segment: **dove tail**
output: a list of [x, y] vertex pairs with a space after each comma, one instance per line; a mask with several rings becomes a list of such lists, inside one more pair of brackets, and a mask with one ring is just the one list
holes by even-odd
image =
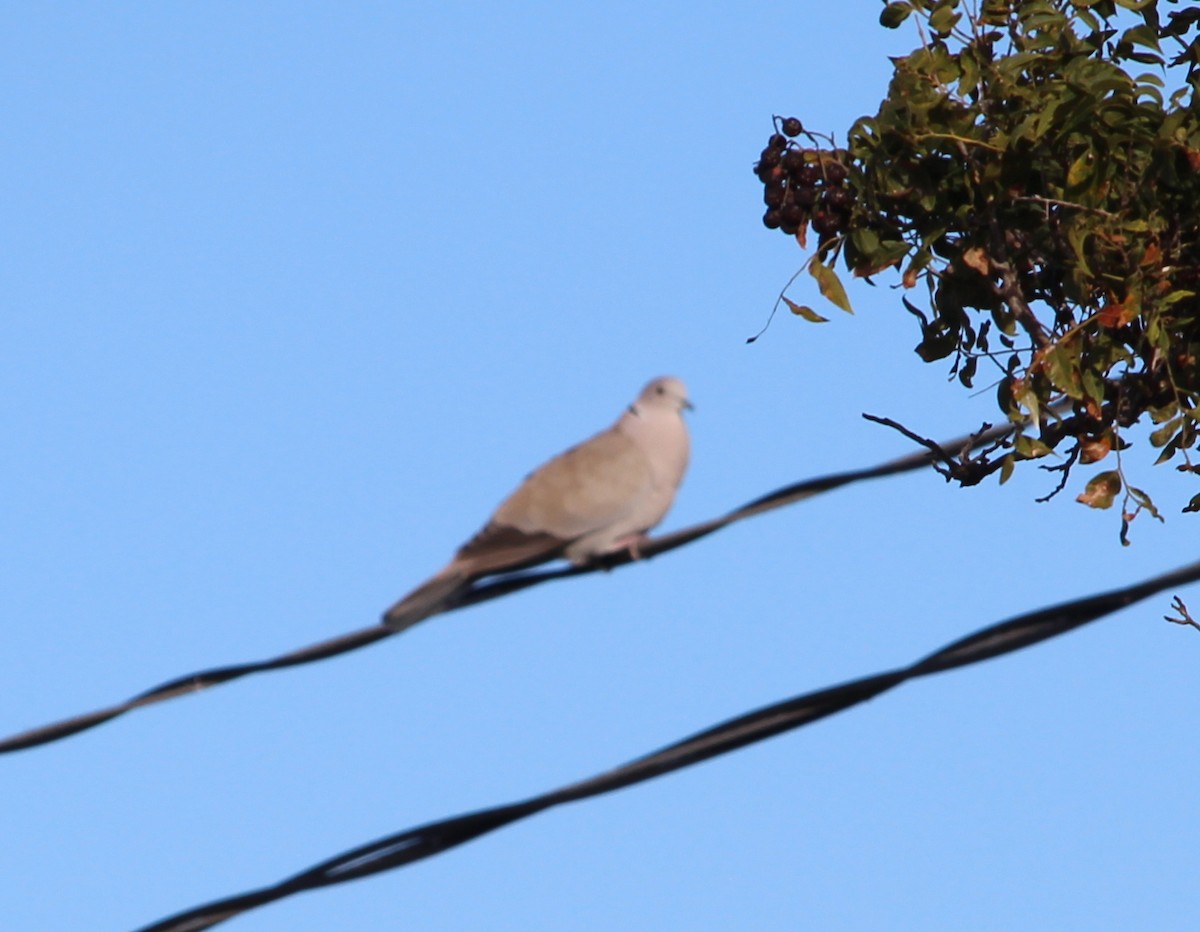
[[437, 613], [451, 607], [469, 584], [470, 578], [461, 570], [452, 564], [393, 605], [383, 616], [383, 623], [394, 631], [402, 631]]

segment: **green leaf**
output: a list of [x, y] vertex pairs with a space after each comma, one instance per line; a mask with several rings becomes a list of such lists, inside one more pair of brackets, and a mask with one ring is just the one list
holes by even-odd
[[969, 388], [973, 387], [973, 380], [977, 371], [978, 357], [970, 356], [966, 361], [958, 373], [959, 380], [965, 387]]
[[1156, 52], [1161, 52], [1161, 47], [1155, 30], [1144, 23], [1125, 31], [1121, 37], [1120, 42], [1144, 47]]
[[1162, 407], [1154, 407], [1147, 409], [1152, 422], [1156, 424], [1163, 424], [1179, 416], [1179, 407], [1177, 403], [1170, 403]]
[[1093, 231], [1083, 223], [1076, 222], [1071, 224], [1067, 230], [1068, 241], [1074, 254], [1075, 259], [1086, 276], [1091, 277], [1093, 273], [1087, 262], [1087, 241]]
[[1048, 445], [1039, 439], [1024, 434], [1015, 438], [1014, 449], [1017, 455], [1027, 459], [1034, 459], [1049, 455], [1052, 451]]
[[1003, 460], [1001, 464], [999, 483], [1002, 485], [1007, 482], [1013, 473], [1015, 466], [1015, 459], [1013, 455], [1009, 454]]
[[1142, 490], [1138, 488], [1130, 486], [1128, 489], [1128, 494], [1137, 504], [1140, 508], [1145, 510], [1155, 518], [1161, 522], [1165, 523], [1165, 519], [1161, 515], [1148, 495]]
[[1049, 350], [1043, 358], [1052, 382], [1059, 389], [1075, 399], [1081, 400], [1084, 396], [1079, 368], [1080, 340], [1064, 340]]
[[1134, 11], [1139, 11], [1147, 6], [1156, 2], [1156, 0], [1116, 0], [1117, 5], [1126, 9]]
[[926, 332], [923, 341], [914, 348], [916, 352], [924, 362], [932, 362], [947, 357], [958, 348], [958, 335], [954, 332], [941, 332], [932, 327]]
[[899, 27], [913, 11], [912, 3], [899, 1], [888, 3], [880, 15], [879, 23], [886, 28], [894, 29]]
[[1041, 112], [1037, 114], [1030, 125], [1028, 132], [1019, 134], [1034, 140], [1044, 138], [1065, 102], [1065, 98], [1061, 97], [1044, 106]]
[[1160, 454], [1155, 461], [1154, 466], [1168, 461], [1174, 457], [1179, 449], [1179, 441], [1178, 437], [1173, 437], [1164, 446]]
[[981, 16], [982, 22], [989, 25], [1005, 25], [1008, 20], [1008, 3], [1004, 0], [984, 0], [982, 7]]
[[880, 240], [878, 234], [872, 230], [865, 228], [859, 228], [852, 231], [850, 235], [850, 241], [858, 251], [871, 259], [880, 250]]
[[1036, 391], [1027, 385], [1016, 395], [1015, 400], [1028, 411], [1028, 415], [1031, 422], [1035, 425], [1040, 424], [1040, 400]]
[[1103, 403], [1105, 392], [1104, 382], [1101, 376], [1092, 368], [1087, 368], [1082, 371], [1082, 381], [1085, 394], [1088, 398], [1099, 404]]
[[828, 319], [819, 315], [811, 308], [805, 305], [800, 305], [785, 297], [781, 298], [789, 308], [793, 314], [797, 315], [810, 322], [817, 323], [828, 322]]
[[1182, 418], [1177, 418], [1168, 422], [1163, 426], [1153, 432], [1150, 436], [1150, 443], [1156, 448], [1160, 448], [1166, 445], [1179, 428]]
[[821, 294], [834, 305], [848, 313], [853, 313], [847, 294], [840, 280], [832, 268], [814, 259], [809, 262], [809, 272], [816, 280]]
[[1116, 495], [1120, 492], [1122, 484], [1119, 474], [1114, 471], [1105, 471], [1094, 476], [1087, 484], [1084, 492], [1077, 497], [1076, 501], [1097, 509], [1106, 509], [1111, 507]]
[[1068, 190], [1077, 190], [1087, 183], [1091, 176], [1094, 162], [1094, 157], [1091, 151], [1087, 150], [1072, 162], [1067, 172], [1066, 185]]
[[961, 18], [962, 14], [955, 11], [952, 7], [947, 5], [936, 9], [929, 18], [929, 24], [934, 33], [943, 38], [949, 35], [951, 31]]

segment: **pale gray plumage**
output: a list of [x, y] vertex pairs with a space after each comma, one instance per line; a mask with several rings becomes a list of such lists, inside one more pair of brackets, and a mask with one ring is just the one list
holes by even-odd
[[689, 437], [681, 411], [691, 407], [684, 384], [674, 377], [662, 377], [651, 381], [611, 428], [558, 455], [537, 469], [500, 505], [482, 530], [461, 547], [449, 565], [386, 611], [384, 623], [400, 631], [453, 604], [476, 579], [526, 568], [561, 557], [581, 566], [599, 556], [635, 546], [645, 533], [662, 520], [672, 503], [689, 461]]

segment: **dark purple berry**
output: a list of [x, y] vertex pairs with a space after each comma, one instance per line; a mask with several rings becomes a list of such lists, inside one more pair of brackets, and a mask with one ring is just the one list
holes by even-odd
[[783, 134], [789, 137], [795, 137], [803, 132], [803, 126], [800, 120], [794, 117], [790, 117], [783, 120], [782, 125], [782, 130]]
[[812, 221], [812, 227], [818, 234], [824, 236], [833, 234], [837, 232], [841, 224], [840, 219], [834, 214], [825, 210], [818, 210], [813, 214]]
[[769, 209], [764, 214], [762, 219], [763, 225], [769, 229], [776, 229], [780, 227], [782, 220], [779, 209]]
[[853, 202], [853, 196], [848, 190], [842, 187], [836, 187], [826, 189], [823, 201], [825, 205], [836, 210], [844, 210], [850, 207]]
[[800, 184], [806, 187], [811, 187], [818, 183], [822, 177], [821, 168], [816, 164], [810, 163], [805, 165], [799, 174], [799, 179]]
[[777, 208], [783, 204], [785, 197], [785, 189], [780, 185], [771, 185], [766, 188], [764, 192], [764, 202], [768, 207]]
[[787, 138], [781, 134], [775, 133], [770, 138], [768, 142], [768, 148], [782, 151], [787, 145]]
[[828, 183], [832, 185], [839, 185], [843, 183], [847, 176], [847, 170], [845, 166], [839, 162], [835, 161], [830, 161], [825, 163], [825, 177]]
[[782, 209], [781, 216], [784, 225], [791, 226], [798, 226], [804, 223], [806, 218], [804, 210], [800, 206], [793, 204], [789, 204]]
[[782, 160], [782, 164], [785, 170], [791, 175], [796, 176], [803, 168], [805, 164], [803, 155], [799, 150], [791, 149], [784, 153]]
[[814, 204], [816, 197], [813, 187], [794, 187], [790, 189], [792, 201], [797, 204], [803, 207], [810, 207]]
[[755, 165], [753, 170], [755, 175], [766, 185], [782, 183], [784, 172], [781, 166], [777, 164], [772, 165], [762, 162], [760, 162]]

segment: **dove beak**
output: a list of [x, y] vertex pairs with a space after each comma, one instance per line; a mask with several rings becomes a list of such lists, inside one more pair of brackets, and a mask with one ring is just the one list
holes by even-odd
[[689, 400], [685, 398], [682, 402], [682, 408], [690, 411], [694, 411], [695, 407], [693, 403]]

